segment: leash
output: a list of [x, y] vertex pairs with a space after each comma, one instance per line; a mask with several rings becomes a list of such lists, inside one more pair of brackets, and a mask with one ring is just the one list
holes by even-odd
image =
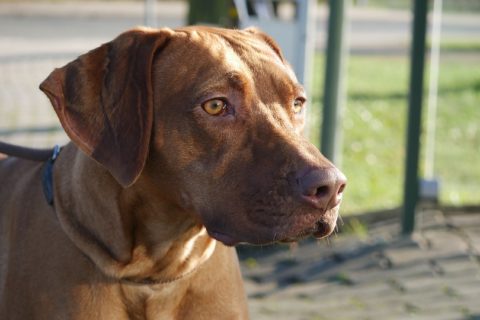
[[62, 148], [57, 145], [52, 149], [41, 149], [29, 148], [10, 144], [0, 141], [0, 153], [19, 158], [32, 161], [46, 162], [45, 167], [44, 165], [42, 176], [42, 186], [44, 195], [48, 204], [53, 206], [53, 167], [54, 163], [58, 156]]
[[11, 144], [0, 141], [0, 153], [7, 155], [33, 161], [39, 161], [43, 162], [48, 160], [52, 154], [53, 149], [41, 149], [29, 148]]

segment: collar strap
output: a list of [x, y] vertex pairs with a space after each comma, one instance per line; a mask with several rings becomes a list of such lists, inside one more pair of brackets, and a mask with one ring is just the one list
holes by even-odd
[[52, 155], [47, 161], [44, 167], [42, 179], [42, 184], [44, 195], [48, 204], [52, 206], [54, 201], [53, 188], [53, 166], [55, 161], [60, 153], [61, 148], [56, 144], [53, 150]]

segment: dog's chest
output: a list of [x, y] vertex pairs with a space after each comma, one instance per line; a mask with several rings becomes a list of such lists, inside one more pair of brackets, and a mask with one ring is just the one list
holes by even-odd
[[187, 287], [181, 280], [180, 283], [174, 283], [149, 286], [132, 284], [122, 285], [122, 299], [124, 307], [129, 319], [147, 320], [154, 319], [180, 319], [178, 307], [184, 301], [187, 296]]

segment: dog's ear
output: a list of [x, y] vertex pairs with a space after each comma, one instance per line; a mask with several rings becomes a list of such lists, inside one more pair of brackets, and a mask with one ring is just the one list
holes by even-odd
[[115, 39], [81, 56], [60, 69], [55, 69], [40, 86], [50, 100], [67, 134], [81, 150], [107, 168], [120, 184], [126, 187], [134, 183], [142, 171], [148, 155], [153, 119], [152, 65], [156, 53], [165, 46], [174, 31], [167, 29], [155, 30], [145, 29], [135, 29], [122, 34]]

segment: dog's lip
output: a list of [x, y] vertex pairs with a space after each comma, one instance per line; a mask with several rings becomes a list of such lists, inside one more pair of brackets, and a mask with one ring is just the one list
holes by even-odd
[[[338, 212], [340, 205], [341, 201], [336, 204], [330, 209], [326, 211], [330, 213], [328, 214], [325, 213], [320, 219], [316, 221], [314, 226], [306, 229], [298, 235], [293, 237], [287, 237], [279, 241], [281, 242], [294, 242], [298, 241], [303, 238], [307, 237], [312, 236], [316, 239], [322, 239], [331, 235], [335, 228], [337, 222], [338, 216]], [[334, 217], [327, 215], [332, 215], [332, 212]]]
[[332, 233], [333, 229], [333, 228], [328, 227], [327, 223], [322, 221], [318, 221], [315, 226], [315, 227], [301, 233], [300, 235], [292, 237], [287, 237], [279, 240], [278, 242], [283, 243], [288, 243], [297, 242], [302, 239], [305, 238], [312, 236], [316, 239], [319, 240], [324, 238], [328, 236]]
[[316, 224], [316, 226], [314, 231], [312, 234], [313, 237], [317, 239], [322, 239], [329, 236], [333, 231], [335, 227], [336, 226], [330, 227], [330, 225], [326, 222], [322, 221], [318, 221]]
[[[328, 218], [324, 218], [317, 221], [315, 225], [315, 229], [312, 233], [312, 236], [316, 238], [317, 239], [322, 239], [329, 236], [329, 235], [333, 233], [337, 224], [338, 216], [338, 212], [340, 205], [340, 203], [339, 203], [329, 211], [334, 211], [334, 217]], [[331, 219], [333, 221], [328, 221]]]
[[[338, 216], [338, 212], [341, 202], [339, 200], [332, 208], [327, 210], [315, 223], [315, 225], [308, 228], [299, 234], [282, 238], [273, 239], [264, 243], [258, 243], [247, 241], [241, 241], [226, 233], [218, 231], [214, 229], [210, 229], [207, 227], [208, 234], [214, 239], [221, 242], [227, 246], [234, 246], [242, 243], [257, 244], [286, 243], [296, 242], [306, 237], [312, 236], [317, 239], [321, 239], [330, 235], [334, 230]], [[332, 219], [336, 221], [328, 221]], [[335, 217], [332, 217], [332, 212]], [[330, 218], [327, 216], [330, 215]]]
[[216, 231], [212, 231], [208, 230], [208, 234], [213, 238], [218, 241], [222, 242], [224, 245], [229, 246], [234, 246], [238, 244], [239, 244], [239, 242], [229, 235], [221, 232]]

